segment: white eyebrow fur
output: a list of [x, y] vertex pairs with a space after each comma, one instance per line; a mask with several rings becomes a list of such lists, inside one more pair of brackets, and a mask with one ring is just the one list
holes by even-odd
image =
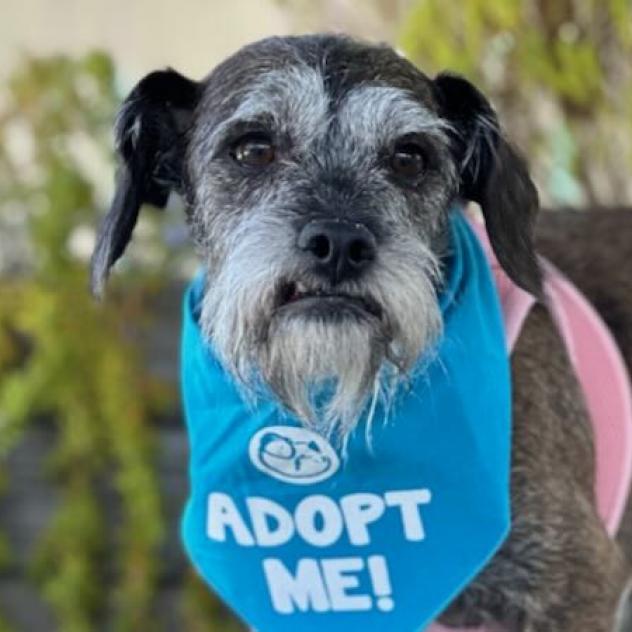
[[209, 140], [209, 145], [215, 145], [230, 127], [241, 121], [255, 120], [264, 115], [272, 117], [278, 130], [291, 130], [304, 144], [309, 144], [326, 130], [330, 119], [328, 97], [321, 72], [304, 64], [299, 64], [283, 69], [271, 71], [262, 76], [247, 92], [244, 98], [230, 117], [216, 127]]
[[422, 133], [444, 138], [447, 131], [451, 129], [451, 125], [445, 120], [419, 103], [412, 95], [404, 90], [389, 86], [365, 85], [352, 89], [346, 97], [337, 113], [342, 133], [351, 135], [356, 139], [372, 145], [379, 145], [395, 137], [415, 133]]

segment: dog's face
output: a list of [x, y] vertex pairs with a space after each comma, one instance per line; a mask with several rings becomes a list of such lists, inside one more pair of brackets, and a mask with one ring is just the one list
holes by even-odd
[[437, 299], [448, 251], [447, 212], [459, 198], [480, 202], [497, 256], [514, 280], [531, 291], [539, 290], [539, 275], [531, 245], [530, 230], [538, 199], [523, 164], [500, 135], [495, 114], [483, 96], [463, 79], [445, 74], [431, 80], [387, 46], [372, 46], [334, 35], [264, 40], [239, 51], [197, 84], [172, 71], [154, 73], [141, 81], [124, 104], [117, 125], [118, 148], [122, 161], [115, 201], [103, 226], [93, 261], [93, 286], [100, 291], [110, 267], [127, 245], [142, 201], [163, 206], [172, 188], [184, 195], [192, 232], [206, 266], [206, 290], [199, 321], [224, 364], [250, 393], [264, 385], [309, 425], [318, 425], [321, 431], [347, 433], [372, 395], [388, 394], [440, 332], [441, 322]]

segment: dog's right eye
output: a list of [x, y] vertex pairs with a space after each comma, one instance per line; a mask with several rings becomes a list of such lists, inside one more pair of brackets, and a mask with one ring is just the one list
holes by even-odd
[[424, 172], [426, 160], [424, 150], [418, 145], [412, 142], [406, 142], [398, 145], [395, 149], [390, 162], [391, 167], [396, 174], [402, 177], [409, 179], [417, 178]]
[[266, 134], [257, 132], [248, 134], [243, 136], [234, 143], [231, 152], [233, 159], [240, 164], [251, 167], [265, 167], [274, 161], [275, 157], [275, 148], [270, 137]]

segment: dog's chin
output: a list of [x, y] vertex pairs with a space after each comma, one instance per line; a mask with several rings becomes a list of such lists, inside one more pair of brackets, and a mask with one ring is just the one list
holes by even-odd
[[344, 438], [356, 423], [375, 391], [381, 367], [387, 358], [389, 338], [376, 305], [367, 299], [345, 296], [303, 296], [277, 307], [271, 319], [266, 344], [261, 350], [259, 361], [262, 376], [269, 387], [280, 400], [305, 423], [324, 434]]

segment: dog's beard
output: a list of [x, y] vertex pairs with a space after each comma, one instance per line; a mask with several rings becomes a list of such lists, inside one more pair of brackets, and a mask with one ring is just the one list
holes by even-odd
[[[201, 313], [201, 327], [223, 364], [234, 376], [247, 400], [252, 402], [269, 390], [306, 425], [331, 438], [344, 443], [364, 412], [369, 426], [378, 403], [387, 412], [400, 383], [407, 378], [421, 354], [431, 348], [441, 329], [441, 318], [435, 289], [439, 270], [438, 263], [431, 250], [418, 240], [402, 235], [394, 252], [383, 251], [379, 264], [366, 285], [372, 299], [380, 308], [381, 315], [356, 313], [331, 315], [301, 308], [300, 304], [287, 308], [279, 305], [280, 279], [301, 278], [289, 261], [276, 259], [285, 248], [274, 249], [273, 233], [279, 238], [278, 231], [247, 230], [235, 241], [218, 273], [208, 281]], [[260, 253], [256, 261], [245, 255], [252, 252]]]
[[259, 368], [266, 383], [281, 400], [307, 425], [327, 436], [344, 439], [359, 418], [370, 394], [374, 390], [381, 365], [388, 352], [388, 345], [377, 319], [346, 317], [341, 321], [299, 313], [279, 316], [271, 322], [267, 344], [263, 346], [259, 359]]

